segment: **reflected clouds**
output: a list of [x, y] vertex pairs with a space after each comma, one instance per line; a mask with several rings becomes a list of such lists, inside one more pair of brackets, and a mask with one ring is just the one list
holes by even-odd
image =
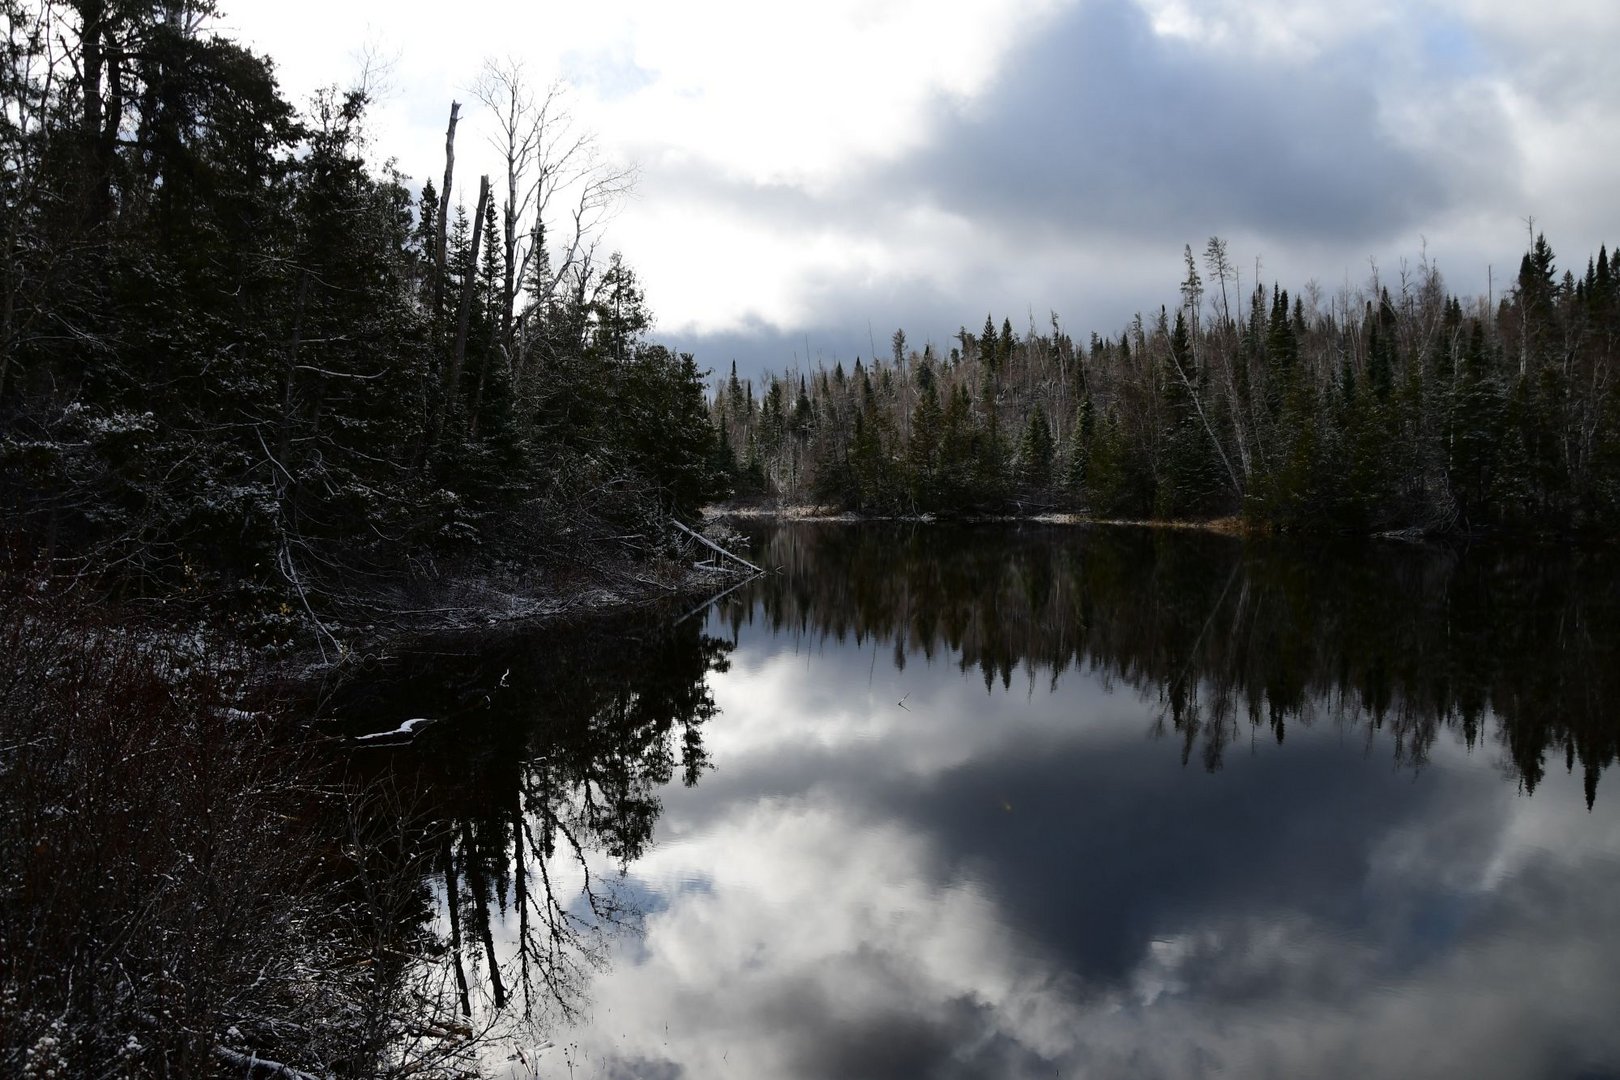
[[546, 1013], [526, 1055], [500, 1066], [512, 1075], [857, 1077], [1602, 1075], [1620, 1068], [1620, 1036], [1604, 1012], [1620, 995], [1620, 947], [1609, 900], [1620, 887], [1620, 802], [1596, 798], [1599, 775], [1614, 759], [1619, 595], [1609, 554], [1252, 542], [1176, 531], [869, 525], [762, 529], [753, 557], [782, 570], [728, 596], [705, 622], [650, 619], [439, 654], [387, 693], [355, 690], [354, 709], [393, 729], [399, 709], [459, 717], [425, 730], [414, 758], [436, 800], [422, 830], [442, 864], [440, 937], [469, 991], [473, 1019]]
[[1055, 680], [1034, 667], [987, 687], [957, 648], [937, 646], [930, 662], [914, 636], [897, 668], [893, 636], [784, 629], [757, 606], [711, 620], [710, 634], [735, 633], [729, 670], [711, 678], [718, 713], [704, 731], [715, 767], [696, 787], [667, 793], [656, 845], [626, 871], [635, 888], [659, 897], [639, 936], [593, 983], [594, 1022], [565, 1036], [587, 1075], [835, 1077], [1242, 1076], [1292, 1077], [1601, 1075], [1620, 1066], [1620, 1040], [1605, 1014], [1620, 990], [1620, 951], [1608, 898], [1620, 887], [1620, 818], [1603, 802], [1587, 812], [1580, 771], [1550, 770], [1529, 799], [1481, 748], [1442, 739], [1417, 772], [1392, 759], [1387, 739], [1323, 723], [1231, 748], [1220, 772], [1185, 767], [1150, 731], [1157, 700], [1073, 667]]
[[[1614, 1062], [1620, 1049], [1603, 1034], [1602, 1002], [1613, 999], [1616, 950], [1601, 897], [1620, 882], [1612, 848], [1573, 865], [1537, 857], [1494, 887], [1456, 892], [1520, 801], [1497, 782], [1458, 793], [1474, 835], [1458, 836], [1456, 818], [1409, 805], [1334, 856], [1344, 873], [1322, 874], [1297, 860], [1302, 844], [1225, 869], [1219, 853], [1173, 872], [1180, 854], [1152, 850], [1164, 835], [1137, 836], [1111, 855], [1145, 864], [1132, 874], [1116, 863], [1067, 880], [1015, 868], [1042, 854], [1008, 846], [966, 858], [949, 850], [958, 838], [937, 818], [875, 813], [825, 786], [797, 798], [738, 800], [721, 819], [646, 858], [632, 873], [651, 888], [712, 867], [703, 891], [681, 893], [648, 920], [638, 958], [613, 965], [594, 987], [596, 1026], [577, 1036], [588, 1060], [669, 1061], [686, 1076], [980, 1076], [1103, 1075], [1196, 1076], [1227, 1068], [1241, 1075], [1527, 1075], [1552, 1058]], [[1090, 966], [1072, 950], [1074, 939], [1099, 941], [1122, 961], [1115, 970]], [[1055, 925], [1029, 918], [1019, 893], [1046, 890], [1059, 910]], [[1417, 849], [1439, 857], [1423, 866], [1381, 864], [1388, 852]], [[1272, 813], [1289, 817], [1314, 801], [1309, 790], [1279, 799]], [[1047, 821], [1047, 831], [1119, 828], [1118, 822]], [[1128, 800], [1141, 816], [1166, 793], [1148, 787]], [[1212, 845], [1265, 839], [1235, 835], [1216, 817]], [[1579, 785], [1564, 783], [1562, 809], [1579, 809]], [[1087, 902], [1087, 893], [1121, 895], [1122, 904]], [[1321, 817], [1342, 816], [1344, 808], [1326, 798]], [[1329, 834], [1310, 840], [1324, 850], [1342, 846]], [[1061, 850], [1044, 852], [1049, 862], [1077, 857]]]

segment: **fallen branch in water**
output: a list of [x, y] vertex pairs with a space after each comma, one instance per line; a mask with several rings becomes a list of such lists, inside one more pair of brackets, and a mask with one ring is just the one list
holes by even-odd
[[759, 567], [738, 556], [684, 525], [671, 517], [670, 523], [680, 530], [721, 555], [731, 559], [750, 569], [756, 574], [761, 574], [765, 572]]

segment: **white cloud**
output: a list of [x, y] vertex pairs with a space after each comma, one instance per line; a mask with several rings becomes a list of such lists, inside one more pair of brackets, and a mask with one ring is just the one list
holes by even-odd
[[1297, 63], [1306, 62], [1353, 37], [1389, 28], [1400, 9], [1384, 0], [1366, 0], [1354, 4], [1292, 0], [1137, 0], [1150, 17], [1156, 33], [1185, 40], [1195, 46], [1250, 54]]

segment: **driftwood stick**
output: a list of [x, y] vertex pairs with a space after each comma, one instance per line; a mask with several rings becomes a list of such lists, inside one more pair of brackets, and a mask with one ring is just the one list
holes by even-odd
[[750, 569], [756, 574], [761, 574], [765, 571], [744, 559], [727, 550], [698, 533], [692, 530], [673, 518], [670, 518], [671, 522], [675, 527], [721, 555], [731, 559]]

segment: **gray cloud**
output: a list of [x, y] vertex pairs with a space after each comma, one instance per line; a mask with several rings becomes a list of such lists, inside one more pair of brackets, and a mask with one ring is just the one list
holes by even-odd
[[1124, 0], [1102, 0], [1077, 7], [1009, 63], [1001, 84], [969, 110], [947, 113], [931, 151], [900, 167], [898, 179], [969, 215], [1019, 228], [1175, 242], [1243, 229], [1284, 241], [1361, 240], [1397, 236], [1428, 219], [1457, 197], [1468, 178], [1448, 175], [1432, 157], [1401, 145], [1382, 128], [1376, 84], [1401, 78], [1403, 65], [1376, 40], [1360, 40], [1308, 63], [1234, 58], [1154, 33], [1142, 11]]
[[793, 367], [806, 374], [841, 362], [847, 372], [856, 358], [889, 357], [894, 330], [905, 330], [909, 349], [920, 351], [929, 344], [938, 356], [948, 355], [961, 328], [977, 335], [988, 313], [998, 326], [1005, 317], [1021, 335], [1033, 324], [1037, 333], [1049, 333], [1051, 314], [1056, 311], [1063, 329], [1083, 344], [1093, 332], [1117, 337], [1136, 310], [1151, 310], [1173, 295], [1180, 259], [1180, 245], [1166, 245], [1149, 253], [1133, 252], [1109, 281], [1087, 282], [1083, 269], [1059, 265], [1051, 267], [1038, 297], [1030, 295], [987, 266], [981, 275], [985, 285], [970, 295], [948, 294], [932, 283], [898, 274], [879, 283], [828, 278], [806, 285], [816, 315], [799, 328], [780, 328], [755, 317], [736, 329], [709, 333], [683, 332], [659, 335], [671, 346], [694, 353], [700, 366], [723, 378], [735, 360], [741, 377], [755, 379], [757, 389], [765, 375]]
[[[987, 310], [1023, 331], [1032, 309], [1038, 327], [1055, 308], [1072, 334], [1117, 333], [1133, 314], [1174, 299], [1184, 242], [1199, 250], [1212, 233], [1237, 240], [1231, 252], [1240, 265], [1263, 254], [1266, 276], [1298, 289], [1308, 278], [1361, 281], [1371, 256], [1387, 263], [1415, 254], [1422, 234], [1448, 236], [1453, 246], [1431, 253], [1463, 274], [1452, 283], [1463, 292], [1484, 291], [1485, 263], [1513, 259], [1512, 237], [1528, 207], [1522, 155], [1501, 102], [1481, 81], [1506, 64], [1496, 49], [1481, 46], [1467, 27], [1424, 23], [1354, 37], [1311, 59], [1241, 54], [1155, 33], [1143, 11], [1127, 0], [1098, 0], [1063, 11], [1007, 59], [995, 85], [969, 103], [940, 99], [925, 122], [926, 146], [901, 160], [852, 174], [828, 191], [811, 194], [788, 185], [756, 186], [684, 166], [648, 177], [689, 199], [720, 203], [764, 229], [861, 235], [903, 251], [897, 215], [921, 205], [966, 221], [981, 240], [952, 253], [945, 278], [897, 271], [882, 283], [828, 277], [800, 282], [811, 314], [799, 328], [757, 323], [724, 334], [694, 335], [689, 343], [703, 363], [756, 373], [807, 358], [844, 359], [870, 354], [869, 321], [881, 355], [895, 326], [945, 349], [958, 326], [977, 328]], [[1481, 219], [1499, 224], [1490, 238], [1477, 236]], [[972, 294], [936, 281], [971, 282]]]

